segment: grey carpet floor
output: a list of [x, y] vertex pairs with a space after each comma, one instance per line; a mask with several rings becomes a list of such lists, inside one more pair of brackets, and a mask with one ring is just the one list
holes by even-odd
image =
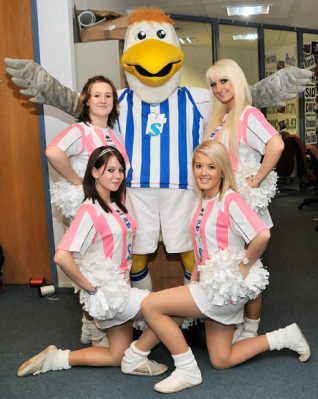
[[[196, 388], [172, 395], [176, 398], [252, 399], [313, 399], [318, 398], [318, 325], [317, 311], [318, 307], [318, 235], [314, 228], [316, 223], [311, 220], [318, 215], [318, 204], [309, 206], [300, 211], [297, 206], [304, 195], [296, 192], [283, 192], [273, 201], [270, 207], [275, 226], [272, 231], [272, 238], [263, 260], [271, 272], [270, 285], [264, 294], [260, 334], [289, 324], [295, 321], [299, 324], [311, 345], [312, 351], [312, 358], [305, 364], [299, 362], [296, 354], [287, 350], [264, 353], [241, 365], [229, 370], [216, 370], [210, 367], [204, 341], [204, 333], [202, 325], [186, 331], [186, 337], [196, 356], [203, 375], [203, 383]], [[79, 343], [79, 334], [81, 322], [81, 312], [76, 298], [71, 289], [58, 289], [55, 296], [40, 298], [36, 289], [27, 286], [7, 285], [0, 299], [0, 398], [38, 399], [99, 398], [142, 398], [156, 398], [162, 395], [153, 391], [153, 384], [163, 377], [136, 377], [123, 375], [118, 368], [101, 368], [75, 367], [67, 371], [51, 372], [37, 376], [21, 378], [16, 377], [16, 371], [22, 362], [50, 344], [63, 348], [75, 349], [85, 347]], [[166, 349], [161, 344], [152, 352], [152, 358], [166, 363], [172, 371], [172, 361]]]

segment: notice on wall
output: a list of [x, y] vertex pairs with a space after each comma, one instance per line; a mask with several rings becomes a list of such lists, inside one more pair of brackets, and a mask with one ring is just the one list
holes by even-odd
[[[267, 119], [278, 131], [285, 130], [292, 134], [297, 134], [298, 128], [297, 114], [298, 112], [298, 99], [294, 98], [279, 105], [267, 107], [266, 114]], [[297, 62], [294, 48], [285, 49], [284, 50], [278, 48], [273, 50], [273, 54], [269, 54], [265, 56], [265, 73], [266, 77], [288, 66], [295, 66]]]
[[318, 42], [311, 42], [309, 43], [305, 43], [303, 47], [304, 65], [302, 66], [306, 69], [310, 70], [314, 73], [310, 83], [307, 86], [304, 93], [305, 101], [305, 136], [306, 144], [317, 144], [318, 124]]

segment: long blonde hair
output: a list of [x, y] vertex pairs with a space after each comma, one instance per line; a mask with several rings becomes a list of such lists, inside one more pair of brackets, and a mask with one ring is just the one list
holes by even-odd
[[[192, 164], [192, 168], [194, 168], [195, 160], [197, 154], [200, 153], [208, 157], [215, 166], [221, 170], [222, 179], [221, 181], [219, 193], [220, 193], [219, 198], [222, 199], [225, 193], [230, 189], [234, 191], [238, 192], [238, 190], [233, 172], [231, 163], [226, 147], [221, 143], [217, 141], [207, 140], [199, 145], [195, 150], [193, 155]], [[196, 193], [199, 200], [203, 198], [203, 193], [197, 186], [194, 181], [194, 188]]]
[[[249, 86], [242, 70], [236, 62], [230, 59], [223, 59], [218, 61], [209, 68], [206, 73], [207, 84], [211, 87], [211, 83], [223, 79], [227, 79], [232, 83], [234, 94], [234, 107], [229, 113], [223, 126], [220, 131], [220, 138], [224, 138], [228, 140], [229, 144], [229, 149], [227, 150], [237, 158], [238, 148], [238, 130], [240, 117], [242, 113], [247, 106], [252, 104], [252, 98]], [[208, 139], [212, 131], [216, 128], [223, 122], [226, 112], [226, 105], [221, 103], [213, 94], [212, 89], [211, 92], [212, 101], [205, 133], [205, 139]]]

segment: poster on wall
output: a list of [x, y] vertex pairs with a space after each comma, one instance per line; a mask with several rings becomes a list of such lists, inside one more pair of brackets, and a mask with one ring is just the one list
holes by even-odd
[[[268, 121], [279, 131], [286, 130], [292, 134], [297, 134], [298, 130], [297, 118], [298, 104], [298, 99], [297, 98], [284, 102], [279, 105], [268, 107], [266, 115]], [[285, 48], [279, 48], [271, 49], [272, 53], [265, 55], [265, 71], [266, 77], [276, 72], [277, 70], [282, 69], [288, 66], [296, 66], [297, 62], [295, 51], [295, 47]]]
[[318, 56], [318, 42], [311, 42], [303, 44], [304, 68], [312, 71], [313, 75], [310, 83], [306, 86], [305, 93], [305, 138], [306, 144], [317, 144], [318, 124]]

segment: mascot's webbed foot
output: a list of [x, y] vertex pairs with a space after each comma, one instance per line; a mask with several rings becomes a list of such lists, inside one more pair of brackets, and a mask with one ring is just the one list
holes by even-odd
[[259, 108], [271, 105], [276, 105], [283, 101], [285, 101], [296, 97], [298, 93], [300, 93], [304, 91], [307, 84], [310, 83], [313, 74], [311, 71], [291, 66], [292, 67], [287, 67], [276, 72], [272, 75], [262, 80], [253, 86], [252, 89], [253, 105]]

